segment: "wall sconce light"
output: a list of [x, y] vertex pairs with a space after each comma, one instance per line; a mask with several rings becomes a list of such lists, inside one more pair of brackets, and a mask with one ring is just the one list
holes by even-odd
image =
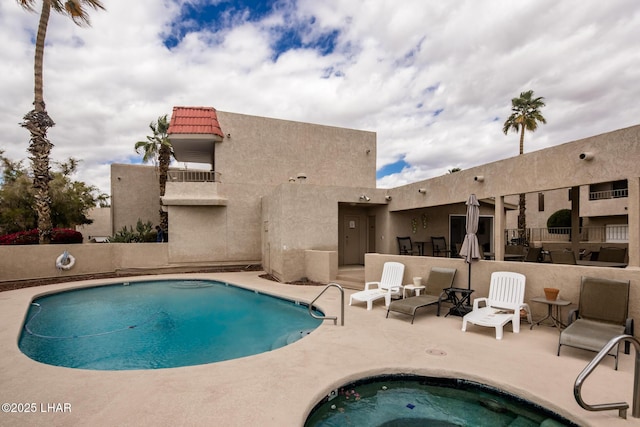
[[589, 161], [593, 159], [594, 157], [594, 153], [592, 152], [584, 152], [579, 155], [579, 158], [582, 160]]
[[290, 182], [294, 182], [297, 180], [293, 177], [289, 177], [288, 181]]
[[307, 177], [305, 173], [298, 173], [297, 176], [298, 181], [302, 183], [304, 183], [305, 182]]
[[420, 188], [419, 187], [418, 192], [422, 194], [426, 194], [427, 191], [426, 188]]
[[392, 196], [388, 195], [386, 195], [385, 198], [386, 201], [390, 201], [392, 200]]
[[367, 201], [367, 202], [371, 200], [369, 197], [363, 194], [363, 195], [360, 196], [360, 200], [362, 200]]
[[483, 175], [479, 175], [474, 177], [474, 181], [480, 182], [484, 182], [484, 177]]

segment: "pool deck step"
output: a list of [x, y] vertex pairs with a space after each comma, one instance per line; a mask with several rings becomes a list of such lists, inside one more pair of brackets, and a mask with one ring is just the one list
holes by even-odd
[[360, 290], [364, 290], [365, 276], [364, 266], [341, 266], [338, 271], [335, 282], [339, 284], [343, 287], [349, 289]]

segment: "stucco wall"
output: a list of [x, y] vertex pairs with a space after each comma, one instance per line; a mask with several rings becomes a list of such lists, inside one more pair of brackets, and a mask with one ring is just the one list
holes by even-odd
[[323, 251], [307, 250], [305, 253], [305, 271], [306, 277], [310, 280], [323, 283], [327, 283], [336, 279], [338, 268], [338, 254], [334, 251]]
[[[188, 190], [194, 183], [169, 183], [163, 200], [169, 212], [169, 260], [176, 263], [203, 261], [255, 261], [265, 257], [269, 259], [268, 269], [278, 276], [280, 271], [296, 271], [290, 278], [300, 278], [304, 272], [304, 249], [335, 249], [335, 241], [328, 243], [323, 239], [329, 228], [335, 231], [336, 217], [325, 210], [328, 205], [322, 197], [327, 192], [305, 191], [313, 186], [375, 186], [375, 162], [376, 134], [370, 132], [259, 117], [218, 111], [218, 118], [225, 137], [223, 141], [215, 144], [215, 171], [220, 174], [220, 183], [206, 183], [196, 192]], [[283, 186], [284, 190], [279, 198], [283, 203], [270, 203], [275, 214], [268, 218], [262, 218], [262, 198], [272, 193], [277, 186]], [[263, 244], [262, 240], [265, 226], [269, 229], [267, 237], [274, 237]], [[226, 204], [218, 206], [204, 206], [224, 199]], [[302, 172], [307, 176], [304, 182], [297, 177]], [[330, 221], [324, 222], [328, 212]], [[329, 211], [338, 209], [336, 204]]]
[[306, 173], [306, 183], [317, 185], [363, 187], [376, 187], [376, 134], [372, 132], [284, 120], [217, 111], [217, 115], [221, 128], [226, 136], [222, 142], [216, 144], [215, 163], [215, 170], [221, 173], [222, 182], [264, 185], [277, 185], [288, 182], [290, 177], [296, 178], [299, 172]]
[[[169, 257], [171, 262], [176, 263], [212, 261], [243, 261], [254, 262], [261, 259], [261, 203], [260, 194], [266, 190], [267, 186], [218, 183], [217, 194], [228, 199], [227, 204], [220, 206], [196, 206], [168, 205], [170, 226], [169, 243]], [[175, 183], [173, 187], [181, 187]], [[171, 191], [167, 187], [167, 195]]]
[[155, 168], [151, 166], [111, 164], [111, 210], [113, 231], [111, 235], [125, 227], [135, 227], [139, 218], [144, 223], [151, 221], [155, 227], [159, 222], [160, 198], [158, 177]]
[[[88, 274], [115, 272], [120, 269], [135, 268], [149, 268], [167, 266], [168, 262], [168, 245], [164, 243], [156, 243], [122, 244], [114, 243], [106, 244], [86, 243], [88, 244], [55, 245], [0, 246], [0, 281], [8, 281], [52, 277], [63, 277]], [[65, 249], [75, 258], [75, 264], [70, 270], [58, 270], [55, 265], [56, 259], [62, 254]]]
[[84, 242], [87, 242], [93, 238], [108, 237], [113, 235], [111, 221], [111, 211], [110, 207], [97, 207], [90, 210], [87, 216], [94, 221], [92, 222], [94, 223], [75, 227], [77, 228], [75, 229], [83, 235]]
[[[604, 182], [625, 179], [633, 180], [640, 176], [640, 164], [637, 160], [640, 156], [640, 126], [635, 126], [591, 137], [487, 164], [389, 190], [393, 198], [393, 210], [411, 209], [420, 206], [435, 206], [465, 201], [470, 193], [475, 193], [479, 199], [528, 193], [586, 185], [596, 182]], [[579, 159], [580, 154], [588, 151], [595, 153], [593, 160], [587, 161]], [[417, 192], [418, 188], [427, 188], [426, 196]], [[474, 181], [474, 177], [484, 175], [484, 182]]]
[[306, 184], [287, 183], [278, 187], [271, 196], [264, 198], [267, 204], [266, 215], [263, 219], [268, 222], [268, 232], [264, 234], [269, 252], [268, 264], [263, 256], [263, 264], [267, 270], [284, 281], [294, 280], [305, 276], [305, 250], [309, 249], [325, 251], [337, 251], [337, 233], [338, 205], [337, 194], [322, 187]]
[[[387, 211], [384, 206], [389, 202], [385, 199], [386, 190], [381, 189], [317, 186], [309, 184], [288, 183], [277, 187], [273, 193], [263, 199], [263, 220], [267, 222], [268, 231], [263, 233], [264, 243], [263, 264], [264, 268], [284, 281], [296, 280], [305, 275], [305, 253], [307, 249], [339, 252], [339, 218], [340, 206], [345, 206], [352, 211], [358, 210], [364, 217], [376, 215], [376, 247], [387, 228]], [[364, 193], [371, 199], [365, 202], [359, 198]]]

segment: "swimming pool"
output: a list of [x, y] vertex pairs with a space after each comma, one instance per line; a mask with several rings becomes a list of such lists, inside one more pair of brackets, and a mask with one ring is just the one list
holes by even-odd
[[314, 407], [305, 424], [305, 427], [356, 426], [375, 426], [382, 427], [401, 426], [405, 427], [430, 426], [517, 426], [524, 427], [543, 426], [548, 427], [577, 425], [553, 412], [513, 395], [485, 385], [467, 380], [409, 375], [390, 375], [367, 378], [348, 384], [333, 391]]
[[305, 336], [320, 325], [321, 321], [310, 316], [306, 304], [274, 297], [218, 281], [198, 280], [160, 280], [158, 281], [130, 282], [60, 292], [35, 299], [28, 310], [19, 342], [19, 349], [32, 359], [51, 365], [98, 370], [156, 369], [212, 363], [256, 354], [276, 349], [292, 343]]

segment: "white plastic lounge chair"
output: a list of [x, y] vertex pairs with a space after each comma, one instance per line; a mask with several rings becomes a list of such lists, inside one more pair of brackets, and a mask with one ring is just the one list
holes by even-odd
[[349, 306], [355, 301], [367, 302], [367, 310], [371, 310], [373, 302], [381, 298], [385, 298], [385, 305], [388, 307], [391, 301], [391, 297], [395, 295], [401, 295], [404, 272], [405, 267], [402, 263], [394, 262], [386, 262], [383, 267], [382, 277], [379, 282], [369, 282], [365, 283], [365, 290], [355, 293], [350, 296]]
[[[476, 298], [473, 303], [473, 310], [463, 317], [462, 331], [466, 331], [467, 323], [471, 323], [479, 326], [494, 327], [496, 330], [496, 339], [502, 339], [503, 335], [503, 328], [508, 322], [512, 322], [514, 333], [519, 333], [520, 327], [520, 310], [524, 309], [527, 314], [527, 320], [531, 323], [531, 316], [528, 304], [524, 303], [525, 283], [526, 279], [524, 275], [512, 272], [494, 272], [491, 276], [489, 295], [487, 298]], [[479, 305], [484, 302], [484, 307]]]

